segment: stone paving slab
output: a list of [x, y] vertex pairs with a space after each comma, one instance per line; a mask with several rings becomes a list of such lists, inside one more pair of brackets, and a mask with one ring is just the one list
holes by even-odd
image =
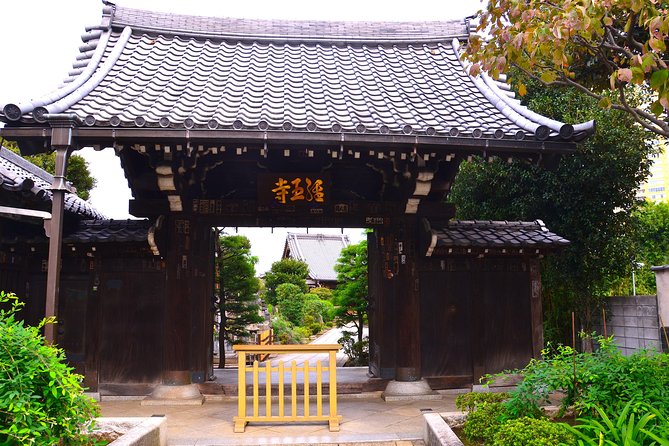
[[372, 444], [376, 446], [404, 446], [422, 444], [424, 423], [421, 411], [428, 410], [439, 412], [455, 411], [455, 395], [445, 395], [440, 401], [402, 401], [384, 402], [376, 392], [367, 397], [359, 395], [353, 398], [343, 396], [338, 399], [339, 413], [343, 418], [339, 432], [330, 432], [326, 423], [285, 424], [249, 423], [244, 433], [233, 433], [233, 419], [237, 411], [236, 399], [228, 397], [214, 401], [207, 401], [201, 406], [142, 406], [140, 401], [117, 400], [101, 402], [102, 416], [121, 416], [125, 417], [161, 415], [167, 418], [168, 444], [174, 446], [196, 445], [201, 446], [270, 445], [287, 444], [298, 445], [316, 444], [349, 445]]

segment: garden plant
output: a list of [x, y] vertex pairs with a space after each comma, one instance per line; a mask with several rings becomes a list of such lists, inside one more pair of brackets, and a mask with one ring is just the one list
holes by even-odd
[[[577, 352], [567, 345], [544, 349], [542, 359], [533, 359], [523, 370], [507, 371], [498, 375], [483, 377], [488, 384], [512, 374], [522, 376], [522, 381], [503, 399], [496, 396], [476, 396], [462, 395], [456, 403], [461, 410], [466, 408], [471, 411], [462, 431], [466, 437], [481, 444], [501, 446], [528, 445], [669, 446], [669, 355], [650, 351], [641, 351], [629, 356], [623, 356], [611, 338], [596, 337], [598, 348], [593, 352]], [[561, 415], [569, 409], [577, 416], [572, 425], [547, 420], [542, 409], [556, 394], [562, 396]]]
[[74, 374], [72, 369], [66, 365], [64, 351], [46, 343], [40, 331], [46, 323], [56, 323], [52, 320], [45, 320], [37, 327], [27, 326], [19, 319], [18, 314], [23, 305], [14, 294], [0, 292], [0, 445], [20, 445], [88, 444], [87, 431], [92, 428], [92, 419], [99, 414], [99, 408], [93, 400], [83, 394], [80, 375]]

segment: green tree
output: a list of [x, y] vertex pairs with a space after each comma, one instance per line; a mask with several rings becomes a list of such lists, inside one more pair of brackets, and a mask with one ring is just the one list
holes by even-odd
[[[86, 160], [78, 155], [74, 154], [69, 157], [66, 175], [67, 181], [71, 183], [76, 189], [76, 193], [81, 199], [88, 200], [90, 197], [90, 191], [96, 186], [96, 180], [91, 174]], [[49, 153], [26, 156], [23, 158], [51, 174], [55, 173], [55, 153]], [[9, 150], [20, 155], [18, 145], [14, 142], [2, 140], [2, 145]]]
[[264, 299], [266, 303], [273, 305], [277, 305], [277, 287], [284, 283], [294, 284], [300, 289], [302, 293], [306, 293], [308, 289], [306, 282], [308, 275], [308, 267], [306, 263], [295, 259], [285, 258], [273, 263], [270, 269], [265, 276], [265, 288]]
[[255, 264], [258, 259], [250, 254], [251, 244], [247, 237], [238, 235], [232, 236], [220, 236], [217, 243], [216, 276], [218, 282], [217, 311], [220, 317], [219, 332], [219, 368], [225, 368], [225, 353], [224, 340], [232, 344], [241, 342], [245, 338], [249, 336], [248, 325], [250, 324], [262, 322], [262, 318], [259, 314], [259, 306], [257, 302], [257, 292], [259, 288], [259, 282], [255, 275]]
[[[515, 67], [547, 85], [570, 86], [591, 97], [603, 107], [623, 111], [645, 128], [660, 135], [669, 136], [668, 110], [669, 106], [669, 78], [667, 45], [669, 34], [669, 17], [666, 3], [655, 0], [569, 0], [554, 2], [539, 0], [488, 0], [485, 9], [478, 13], [480, 36], [471, 36], [464, 56], [471, 61], [470, 74], [486, 71], [494, 77]], [[629, 100], [629, 94], [635, 95], [637, 85], [653, 95], [648, 95], [650, 106], [635, 104]], [[526, 88], [521, 84], [519, 91], [522, 96]], [[608, 88], [613, 94], [605, 93]]]
[[294, 325], [297, 326], [301, 325], [304, 314], [305, 294], [300, 287], [292, 283], [282, 283], [276, 287], [277, 303], [280, 313], [290, 322]]
[[357, 244], [351, 245], [343, 249], [335, 267], [337, 274], [337, 286], [335, 290], [335, 314], [337, 325], [341, 327], [351, 323], [356, 327], [358, 344], [363, 342], [363, 328], [367, 319], [369, 298], [368, 293], [368, 271], [367, 242], [364, 240]]
[[[636, 242], [636, 254], [634, 259], [636, 263], [643, 263], [643, 266], [636, 269], [636, 288], [637, 294], [656, 294], [655, 274], [650, 270], [650, 266], [657, 266], [669, 263], [669, 203], [659, 203], [645, 202], [634, 215], [637, 223]], [[630, 290], [631, 286], [628, 279], [626, 290]]]
[[562, 156], [552, 170], [524, 163], [482, 162], [463, 163], [449, 198], [457, 206], [458, 218], [470, 219], [521, 220], [543, 219], [550, 229], [571, 241], [570, 245], [544, 262], [543, 275], [546, 338], [561, 341], [569, 340], [569, 313], [573, 310], [577, 312], [585, 330], [589, 331], [594, 318], [598, 316], [602, 296], [608, 295], [613, 285], [628, 274], [635, 255], [631, 239], [634, 228], [632, 212], [636, 205], [635, 195], [639, 183], [647, 176], [650, 145], [646, 143], [647, 135], [627, 113], [599, 108], [595, 100], [575, 90], [531, 88], [526, 97], [528, 105], [535, 111], [566, 122], [581, 122], [596, 118], [598, 125], [597, 133], [581, 143], [575, 153]]

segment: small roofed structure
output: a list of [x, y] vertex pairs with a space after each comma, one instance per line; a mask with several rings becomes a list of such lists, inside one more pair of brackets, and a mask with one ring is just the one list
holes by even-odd
[[335, 288], [337, 281], [337, 274], [334, 268], [340, 256], [342, 249], [350, 245], [348, 235], [323, 234], [288, 233], [286, 239], [284, 250], [282, 258], [290, 258], [299, 260], [304, 262], [308, 265], [309, 273], [307, 280], [307, 284], [311, 287], [324, 286], [322, 287]]

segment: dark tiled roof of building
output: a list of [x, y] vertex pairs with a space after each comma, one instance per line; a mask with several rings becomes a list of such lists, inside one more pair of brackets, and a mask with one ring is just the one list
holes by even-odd
[[349, 238], [345, 235], [312, 234], [292, 233], [288, 233], [284, 250], [284, 257], [288, 257], [303, 261], [308, 265], [309, 271], [309, 278], [316, 282], [329, 281], [337, 281], [337, 276], [334, 267], [341, 253], [342, 249], [350, 245]]
[[540, 219], [532, 222], [512, 221], [452, 221], [441, 227], [432, 227], [428, 229], [431, 233], [433, 242], [432, 248], [521, 248], [553, 248], [568, 245], [569, 241], [550, 231]]
[[144, 11], [112, 5], [105, 7], [102, 24], [86, 32], [75, 67], [61, 89], [34, 101], [6, 105], [0, 115], [3, 121], [43, 122], [45, 113], [75, 113], [90, 127], [141, 127], [265, 131], [286, 131], [394, 135], [421, 135], [449, 138], [576, 140], [593, 131], [593, 123], [571, 126], [537, 115], [520, 105], [506, 85], [484, 76], [469, 77], [460, 60], [457, 39], [467, 39], [467, 22], [394, 23], [275, 21], [195, 17]]
[[[0, 187], [9, 191], [31, 195], [39, 201], [50, 203], [53, 194], [50, 189], [53, 179], [52, 175], [4, 147], [0, 147]], [[64, 207], [65, 211], [84, 219], [104, 219], [103, 215], [87, 202], [72, 193], [66, 193]]]
[[99, 243], [122, 242], [147, 242], [148, 235], [151, 228], [152, 224], [149, 220], [100, 220], [96, 221], [83, 221], [79, 223], [75, 231], [66, 235], [63, 240], [66, 243]]

